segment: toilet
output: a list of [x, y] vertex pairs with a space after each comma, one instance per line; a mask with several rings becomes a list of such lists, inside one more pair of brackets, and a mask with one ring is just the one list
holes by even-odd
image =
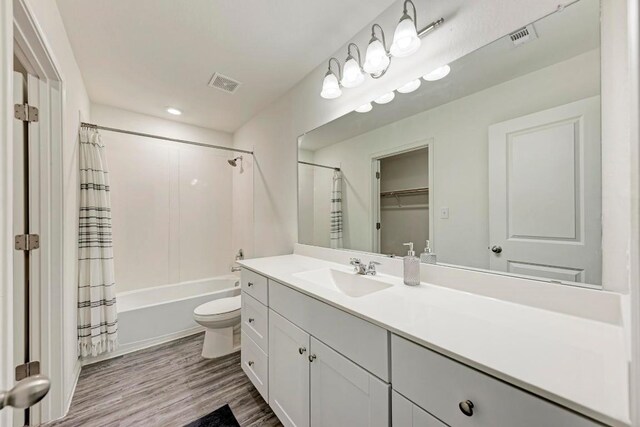
[[195, 308], [193, 314], [195, 321], [206, 328], [202, 353], [202, 357], [208, 359], [221, 357], [237, 351], [240, 347], [234, 344], [234, 326], [239, 325], [241, 314], [241, 295], [237, 296], [217, 299], [201, 305]]

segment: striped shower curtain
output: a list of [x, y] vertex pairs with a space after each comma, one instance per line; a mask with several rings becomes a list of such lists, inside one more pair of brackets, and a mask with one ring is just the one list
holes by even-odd
[[117, 347], [117, 320], [111, 224], [111, 209], [108, 174], [104, 147], [97, 129], [82, 127], [80, 134], [80, 203], [79, 226], [79, 265], [78, 288], [78, 342], [79, 352], [82, 357], [93, 356], [112, 351]]
[[330, 226], [330, 243], [332, 249], [343, 248], [343, 229], [342, 231], [343, 224], [342, 201], [342, 173], [338, 170], [334, 171], [332, 188], [331, 199]]

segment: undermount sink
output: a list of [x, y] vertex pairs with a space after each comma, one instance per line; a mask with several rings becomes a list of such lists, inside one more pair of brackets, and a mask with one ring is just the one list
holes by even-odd
[[353, 272], [347, 272], [329, 268], [318, 269], [294, 274], [292, 275], [296, 277], [325, 287], [333, 288], [339, 292], [351, 297], [362, 297], [388, 288], [394, 286], [374, 276], [369, 276], [359, 275]]

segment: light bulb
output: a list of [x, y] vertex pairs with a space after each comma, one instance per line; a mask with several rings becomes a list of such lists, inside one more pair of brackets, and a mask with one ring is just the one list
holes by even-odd
[[355, 109], [356, 112], [362, 113], [366, 113], [372, 110], [373, 107], [371, 103], [366, 103]]
[[359, 64], [354, 58], [350, 56], [345, 63], [343, 70], [343, 77], [341, 81], [342, 85], [347, 88], [353, 88], [359, 86], [364, 80], [364, 75]]
[[182, 113], [182, 111], [176, 108], [172, 107], [167, 107], [166, 111], [171, 114], [174, 115], [181, 115]]
[[320, 96], [326, 99], [333, 99], [339, 97], [342, 93], [339, 84], [338, 80], [334, 73], [330, 71], [328, 71], [325, 76], [323, 82], [322, 90]]
[[391, 61], [382, 43], [379, 39], [373, 38], [369, 44], [366, 53], [365, 62], [363, 66], [365, 72], [373, 75], [377, 75], [385, 71]]
[[421, 79], [416, 79], [414, 80], [409, 82], [397, 89], [398, 92], [404, 94], [410, 93], [416, 90], [420, 87], [421, 83]]
[[401, 19], [396, 28], [392, 45], [390, 51], [394, 57], [406, 57], [416, 52], [419, 48], [421, 44], [421, 40], [418, 36], [414, 22], [406, 13]]
[[427, 81], [435, 81], [443, 78], [447, 76], [450, 72], [450, 67], [449, 65], [445, 65], [440, 67], [439, 67], [425, 75], [422, 77]]
[[386, 104], [392, 101], [395, 97], [395, 92], [390, 92], [385, 94], [374, 100], [375, 103], [380, 104]]

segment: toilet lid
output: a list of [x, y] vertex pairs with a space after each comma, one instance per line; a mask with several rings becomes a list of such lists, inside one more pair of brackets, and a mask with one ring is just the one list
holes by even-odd
[[241, 295], [232, 297], [222, 298], [203, 304], [199, 306], [194, 310], [194, 314], [202, 316], [206, 316], [227, 313], [241, 309]]

